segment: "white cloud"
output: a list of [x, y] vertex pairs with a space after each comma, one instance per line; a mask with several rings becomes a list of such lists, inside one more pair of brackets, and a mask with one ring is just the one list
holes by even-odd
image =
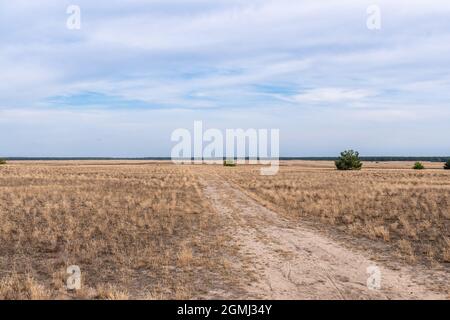
[[350, 101], [360, 101], [375, 95], [374, 92], [367, 90], [353, 89], [331, 88], [321, 88], [309, 90], [303, 93], [293, 96], [293, 100], [297, 102], [306, 103], [332, 103]]

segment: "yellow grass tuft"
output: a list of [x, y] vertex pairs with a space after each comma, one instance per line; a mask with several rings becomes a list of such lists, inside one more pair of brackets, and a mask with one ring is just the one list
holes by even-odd
[[42, 285], [38, 283], [29, 275], [23, 275], [13, 274], [0, 280], [0, 300], [47, 300], [51, 298], [50, 292]]

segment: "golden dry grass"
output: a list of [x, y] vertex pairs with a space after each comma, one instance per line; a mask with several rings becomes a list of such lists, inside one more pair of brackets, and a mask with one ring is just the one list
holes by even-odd
[[259, 168], [254, 166], [242, 166], [235, 168], [215, 168], [225, 178], [233, 182], [258, 200], [296, 220], [300, 219], [315, 222], [318, 227], [328, 226], [353, 236], [386, 243], [389, 250], [412, 262], [430, 261], [446, 264], [450, 263], [450, 172], [442, 170], [442, 163], [425, 163], [426, 167], [434, 169], [417, 172], [411, 169], [413, 162], [366, 163], [362, 171], [341, 172], [334, 169], [332, 162], [318, 161], [290, 161], [282, 163], [279, 174], [272, 176], [259, 176]]
[[[166, 162], [120, 161], [69, 161], [59, 162], [12, 162], [0, 168], [0, 299], [176, 299], [209, 297], [212, 291], [217, 295], [239, 289], [239, 283], [250, 276], [234, 269], [229, 259], [237, 256], [224, 224], [225, 219], [216, 213], [205, 196], [202, 185], [203, 173], [218, 174], [255, 199], [295, 221], [307, 221], [322, 230], [349, 235], [357, 241], [364, 239], [374, 243], [383, 243], [387, 251], [411, 263], [433, 262], [447, 267], [450, 260], [450, 172], [441, 170], [442, 164], [424, 163], [431, 170], [411, 171], [412, 163], [366, 163], [362, 172], [337, 172], [331, 162], [297, 161], [283, 162], [279, 174], [274, 176], [259, 176], [259, 166], [175, 166]], [[69, 265], [78, 265], [82, 273], [82, 289], [73, 291], [65, 287], [68, 276], [66, 270]]]
[[[0, 169], [0, 299], [90, 298], [101, 299], [147, 298], [152, 299], [195, 298], [207, 292], [211, 283], [217, 280], [223, 267], [222, 258], [217, 252], [223, 251], [223, 237], [217, 237], [219, 224], [209, 205], [202, 197], [199, 182], [189, 169], [161, 163], [37, 162], [28, 163], [12, 162]], [[66, 291], [66, 268], [70, 265], [79, 265], [82, 273], [82, 289], [77, 291]]]

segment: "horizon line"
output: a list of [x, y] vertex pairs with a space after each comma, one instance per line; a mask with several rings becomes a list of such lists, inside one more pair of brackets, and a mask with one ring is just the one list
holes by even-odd
[[[12, 156], [14, 157], [0, 157], [1, 158], [10, 161], [22, 161], [45, 160], [63, 161], [66, 160], [172, 160], [171, 157], [158, 156], [154, 157], [106, 157], [86, 156], [82, 157], [70, 156], [59, 157], [47, 156], [40, 157], [36, 156], [30, 157], [18, 157]], [[384, 155], [382, 156], [360, 156], [361, 161], [411, 161], [418, 160], [436, 162], [444, 162], [450, 159], [450, 155], [446, 156], [396, 156]], [[277, 159], [286, 161], [293, 160], [318, 160], [329, 161], [338, 159], [338, 156], [296, 156], [288, 157], [282, 156]], [[201, 159], [207, 161], [210, 160], [226, 160], [226, 156], [222, 158], [203, 158]], [[181, 160], [196, 160], [192, 157], [191, 159], [187, 158]], [[245, 160], [249, 160], [249, 157], [245, 157]], [[264, 158], [252, 158], [255, 159], [266, 159]]]

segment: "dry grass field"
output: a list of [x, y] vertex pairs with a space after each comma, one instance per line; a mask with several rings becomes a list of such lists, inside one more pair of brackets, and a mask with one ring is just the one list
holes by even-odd
[[[202, 196], [197, 177], [191, 174], [188, 168], [161, 163], [150, 163], [42, 162], [24, 163], [16, 162], [0, 168], [0, 299], [92, 298], [105, 299], [140, 298], [148, 299], [200, 297], [226, 270], [226, 264], [217, 253], [222, 251], [223, 240], [217, 232], [218, 224], [208, 204]], [[67, 276], [66, 268], [71, 265], [78, 265], [82, 273], [82, 291], [68, 292], [65, 288]]]
[[[357, 252], [367, 244], [377, 244], [396, 261], [405, 265], [420, 265], [429, 270], [444, 270], [443, 277], [449, 276], [450, 247], [450, 172], [441, 169], [442, 165], [425, 163], [428, 170], [420, 171], [411, 170], [412, 163], [366, 163], [362, 171], [337, 172], [331, 162], [295, 161], [283, 162], [278, 175], [260, 176], [258, 166], [176, 166], [166, 162], [120, 161], [50, 161], [45, 162], [12, 162], [0, 167], [0, 299], [108, 299], [253, 298], [404, 298], [407, 284], [397, 284], [398, 276], [394, 271], [385, 271], [392, 284], [383, 295], [375, 296], [365, 290], [365, 268], [370, 262]], [[325, 234], [342, 234], [361, 244], [354, 253], [304, 228], [304, 223]], [[82, 273], [82, 290], [71, 291], [66, 289], [67, 269], [71, 265], [78, 265]], [[352, 262], [363, 271], [357, 279], [351, 279], [356, 272], [350, 268]], [[445, 281], [439, 280], [436, 288], [447, 294]], [[421, 286], [414, 297], [430, 297]], [[261, 286], [248, 285], [259, 277]], [[317, 266], [329, 270], [319, 274]], [[290, 270], [297, 264], [297, 276]], [[438, 279], [433, 274], [426, 279]]]
[[420, 171], [412, 170], [413, 162], [365, 163], [363, 170], [344, 172], [335, 170], [333, 163], [324, 161], [290, 161], [282, 163], [279, 174], [272, 176], [260, 176], [258, 168], [249, 166], [238, 167], [233, 170], [222, 170], [222, 175], [233, 182], [256, 199], [294, 219], [313, 222], [320, 228], [329, 226], [355, 237], [384, 242], [391, 253], [404, 259], [409, 263], [442, 263], [448, 266], [450, 262], [450, 171], [442, 170], [443, 163], [424, 163], [429, 170]]

